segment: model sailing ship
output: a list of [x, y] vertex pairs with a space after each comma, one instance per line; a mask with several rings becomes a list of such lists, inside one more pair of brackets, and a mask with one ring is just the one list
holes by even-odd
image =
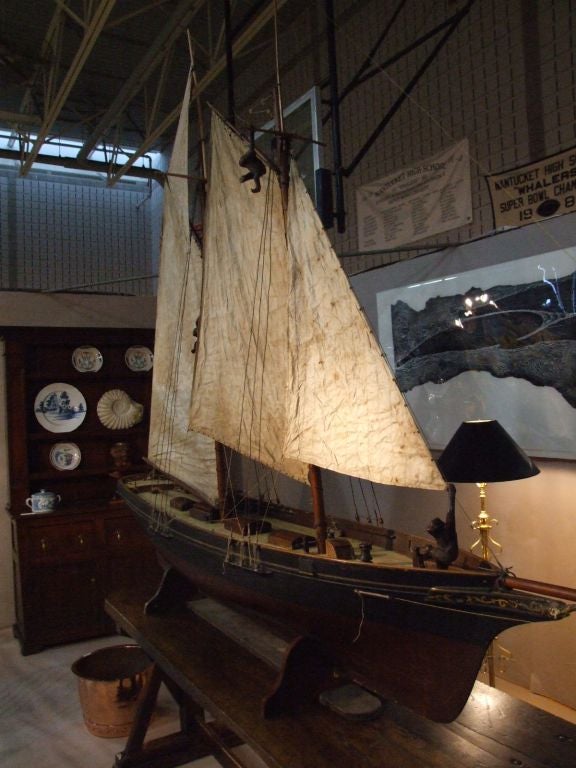
[[[251, 184], [240, 183], [240, 164], [251, 148], [214, 113], [211, 130], [211, 155], [202, 254], [190, 234], [188, 206], [188, 86], [167, 179], [158, 305], [149, 458], [154, 469], [150, 476], [120, 481], [120, 492], [151, 535], [163, 560], [208, 596], [280, 618], [296, 630], [317, 638], [351, 679], [436, 721], [451, 721], [464, 706], [491, 640], [506, 628], [527, 622], [560, 620], [575, 608], [565, 601], [508, 588], [501, 570], [463, 551], [448, 568], [413, 566], [414, 537], [349, 520], [326, 523], [317, 466], [380, 483], [445, 491], [446, 485], [409, 411], [326, 236], [294, 164], [287, 175], [269, 166], [256, 195]], [[312, 486], [314, 515], [283, 508], [262, 498], [255, 502], [234, 496], [222, 444], [272, 470]]]

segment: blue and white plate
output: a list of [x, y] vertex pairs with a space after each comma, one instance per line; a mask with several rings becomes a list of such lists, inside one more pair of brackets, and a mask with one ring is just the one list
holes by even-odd
[[77, 444], [62, 442], [54, 445], [51, 450], [49, 456], [52, 466], [59, 470], [73, 470], [80, 464], [81, 458], [81, 451]]
[[81, 425], [86, 415], [86, 402], [80, 391], [73, 386], [66, 383], [59, 382], [45, 386], [37, 395], [34, 404], [34, 413], [38, 422], [48, 431], [57, 433], [73, 431]]
[[96, 347], [84, 345], [75, 349], [72, 355], [72, 364], [76, 370], [83, 373], [94, 372], [100, 370], [103, 364], [103, 357], [101, 353]]
[[127, 349], [125, 353], [125, 361], [128, 368], [133, 371], [149, 371], [153, 366], [153, 355], [150, 349], [144, 346], [132, 346]]

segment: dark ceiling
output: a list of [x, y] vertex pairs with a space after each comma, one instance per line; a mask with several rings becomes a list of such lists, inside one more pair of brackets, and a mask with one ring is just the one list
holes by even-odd
[[[21, 160], [21, 173], [26, 174], [36, 159], [41, 159], [40, 142], [54, 137], [74, 138], [83, 142], [76, 161], [80, 167], [88, 167], [90, 152], [99, 144], [105, 143], [113, 163], [116, 148], [136, 148], [135, 158], [149, 150], [166, 148], [172, 139], [192, 53], [194, 63], [197, 92], [207, 98], [226, 89], [226, 39], [232, 45], [235, 72], [240, 71], [263, 31], [272, 24], [275, 12], [287, 12], [285, 0], [94, 0], [0, 0], [0, 129], [14, 138], [11, 148], [0, 150], [4, 157], [12, 156]], [[31, 134], [38, 136], [23, 156], [21, 138]]]

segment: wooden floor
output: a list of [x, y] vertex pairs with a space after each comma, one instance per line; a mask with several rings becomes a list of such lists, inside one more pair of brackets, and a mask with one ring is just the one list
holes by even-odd
[[393, 703], [384, 703], [382, 715], [369, 722], [353, 722], [320, 705], [315, 697], [303, 702], [297, 711], [266, 720], [262, 715], [262, 701], [275, 684], [278, 672], [189, 611], [176, 610], [165, 616], [146, 616], [143, 610], [144, 597], [133, 593], [115, 595], [108, 600], [107, 610], [120, 627], [139, 643], [156, 662], [160, 670], [202, 709], [206, 710], [251, 748], [272, 768], [409, 768], [463, 768], [524, 766], [532, 768], [574, 768], [576, 751], [576, 726], [480, 683], [476, 685], [465, 709], [455, 722], [447, 725], [434, 724]]

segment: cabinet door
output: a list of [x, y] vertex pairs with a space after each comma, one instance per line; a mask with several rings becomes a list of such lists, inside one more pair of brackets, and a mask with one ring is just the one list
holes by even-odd
[[140, 585], [144, 583], [149, 584], [154, 588], [158, 585], [161, 573], [153, 546], [137, 522], [131, 517], [108, 518], [104, 524], [106, 551], [106, 572], [104, 578], [104, 593], [108, 594], [125, 587]]
[[29, 653], [39, 649], [43, 646], [72, 641], [100, 634], [106, 629], [102, 612], [102, 586], [99, 582], [96, 561], [86, 561], [42, 567], [32, 567], [28, 570], [22, 597], [22, 622], [19, 629], [21, 636], [23, 651]]

